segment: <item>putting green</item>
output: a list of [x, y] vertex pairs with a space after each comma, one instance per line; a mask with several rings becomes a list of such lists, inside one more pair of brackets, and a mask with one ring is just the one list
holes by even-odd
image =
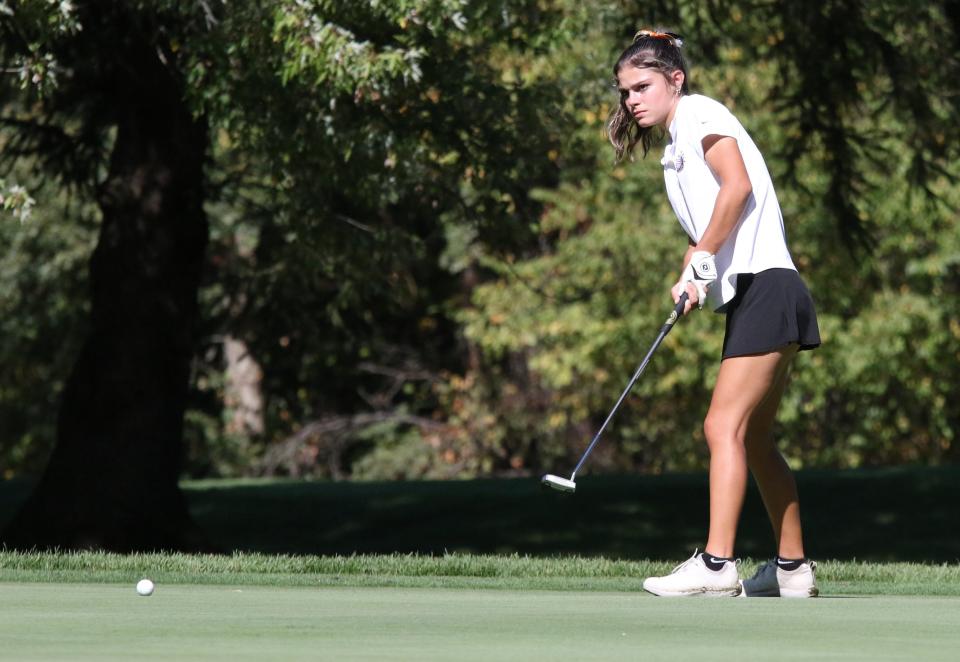
[[637, 593], [377, 588], [292, 588], [159, 585], [153, 597], [136, 596], [133, 585], [45, 584], [0, 583], [0, 658], [21, 660], [84, 659], [294, 660], [527, 660], [553, 657], [577, 660], [845, 660], [955, 660], [960, 644], [960, 597], [830, 597], [812, 600], [663, 599]]

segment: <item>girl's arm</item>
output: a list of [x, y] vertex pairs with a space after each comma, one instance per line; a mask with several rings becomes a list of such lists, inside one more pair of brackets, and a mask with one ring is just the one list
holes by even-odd
[[[695, 252], [703, 252], [714, 255], [726, 241], [739, 221], [752, 191], [752, 186], [736, 140], [730, 136], [709, 135], [702, 140], [706, 162], [721, 183], [709, 224], [699, 242], [688, 247], [684, 257], [684, 270]], [[676, 303], [681, 293], [686, 290], [688, 297], [688, 302], [684, 312], [688, 312], [695, 305], [700, 304], [697, 288], [689, 281], [683, 289], [679, 281], [672, 289], [673, 298]]]
[[706, 163], [720, 181], [720, 188], [708, 226], [694, 250], [702, 250], [714, 255], [725, 242], [739, 221], [752, 191], [752, 186], [736, 140], [728, 136], [709, 135], [702, 140]]
[[694, 251], [697, 250], [697, 244], [692, 240], [688, 238], [688, 246], [684, 254], [682, 263], [681, 272], [684, 270], [689, 262]]

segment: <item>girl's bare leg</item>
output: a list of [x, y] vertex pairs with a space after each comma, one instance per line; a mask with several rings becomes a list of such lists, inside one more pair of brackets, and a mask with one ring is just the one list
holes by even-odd
[[756, 481], [772, 525], [778, 555], [783, 558], [798, 559], [805, 558], [799, 509], [799, 500], [794, 476], [784, 458], [776, 447], [772, 432], [777, 410], [788, 380], [786, 374], [778, 386], [762, 404], [750, 419], [745, 442], [748, 466]]
[[799, 538], [799, 514], [794, 483], [791, 475], [788, 489], [783, 489], [783, 472], [790, 473], [781, 456], [779, 467], [761, 439], [774, 451], [770, 432], [787, 378], [789, 365], [797, 350], [796, 345], [792, 345], [768, 354], [734, 357], [723, 360], [704, 427], [711, 455], [709, 475], [710, 488], [710, 524], [706, 551], [714, 556], [733, 557], [736, 533], [746, 488], [748, 458], [760, 485], [763, 497], [778, 537], [785, 542], [794, 535], [793, 517], [797, 518], [795, 535]]

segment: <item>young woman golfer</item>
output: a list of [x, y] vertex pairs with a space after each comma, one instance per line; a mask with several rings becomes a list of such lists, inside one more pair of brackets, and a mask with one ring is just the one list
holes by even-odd
[[[622, 54], [614, 67], [621, 102], [610, 118], [607, 129], [618, 159], [630, 155], [639, 142], [645, 156], [660, 128], [666, 130], [669, 138], [662, 161], [668, 198], [688, 240], [678, 281], [671, 290], [675, 304], [684, 290], [690, 298], [686, 310], [706, 305], [726, 315], [726, 330], [719, 373], [703, 428], [709, 448], [709, 531], [704, 553], [696, 553], [667, 576], [646, 578], [643, 589], [660, 596], [706, 595], [816, 597], [815, 564], [805, 558], [796, 485], [790, 470], [773, 442], [772, 429], [793, 357], [800, 350], [812, 349], [821, 344], [813, 302], [793, 263], [786, 242], [780, 207], [764, 159], [743, 127], [724, 105], [707, 97], [689, 94], [687, 72], [678, 35], [644, 30]], [[734, 557], [735, 536], [745, 494], [748, 467], [757, 482], [773, 528], [778, 554], [751, 578], [741, 582]]]

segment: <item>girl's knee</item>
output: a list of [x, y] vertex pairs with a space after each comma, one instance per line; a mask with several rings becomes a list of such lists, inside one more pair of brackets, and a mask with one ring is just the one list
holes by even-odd
[[709, 447], [711, 451], [731, 446], [739, 448], [743, 448], [744, 444], [743, 436], [738, 429], [738, 426], [723, 417], [714, 415], [708, 413], [703, 424], [703, 431]]

